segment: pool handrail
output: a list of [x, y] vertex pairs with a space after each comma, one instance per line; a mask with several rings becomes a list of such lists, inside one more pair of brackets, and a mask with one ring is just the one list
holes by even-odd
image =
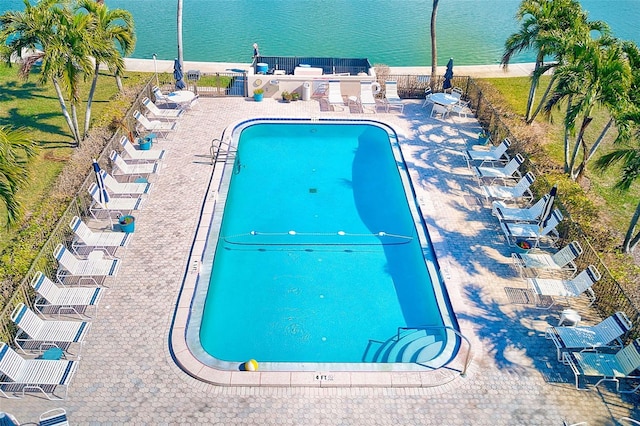
[[[461, 333], [461, 332], [450, 326], [442, 325], [444, 326], [429, 326], [407, 327], [398, 327], [397, 334], [398, 341], [400, 338], [400, 332], [403, 330], [416, 330], [439, 329], [443, 329], [451, 331], [463, 340], [467, 342], [469, 348], [466, 353], [463, 365], [463, 368], [460, 374], [461, 378], [466, 376], [466, 372], [471, 361], [471, 343], [468, 338]], [[442, 366], [447, 365], [451, 360], [450, 360]]]

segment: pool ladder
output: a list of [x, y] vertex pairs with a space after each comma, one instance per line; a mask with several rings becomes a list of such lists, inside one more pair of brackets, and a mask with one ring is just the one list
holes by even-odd
[[229, 159], [235, 159], [236, 150], [231, 147], [230, 143], [224, 141], [218, 138], [212, 140], [210, 149], [211, 163], [212, 165], [219, 161], [225, 162]]

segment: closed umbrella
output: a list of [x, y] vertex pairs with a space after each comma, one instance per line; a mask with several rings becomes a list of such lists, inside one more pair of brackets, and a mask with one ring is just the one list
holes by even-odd
[[174, 72], [173, 74], [176, 81], [175, 85], [177, 90], [181, 90], [186, 88], [186, 84], [184, 83], [183, 78], [184, 77], [181, 65], [177, 57], [174, 61]]
[[[98, 189], [98, 197], [99, 201], [106, 211], [108, 207], [109, 197], [101, 172], [100, 174], [101, 169], [96, 159], [93, 159], [93, 169], [95, 173], [96, 178], [96, 182]], [[109, 213], [109, 218], [111, 221], [111, 216]]]
[[453, 58], [450, 58], [447, 64], [447, 68], [444, 75], [443, 88], [444, 90], [449, 89], [452, 87], [451, 79], [452, 79], [454, 74], [453, 71]]
[[549, 195], [542, 209], [540, 216], [539, 226], [539, 230], [538, 235], [540, 235], [545, 227], [546, 227], [552, 215], [553, 210], [553, 206], [557, 191], [557, 185], [554, 185], [551, 189], [548, 195]]

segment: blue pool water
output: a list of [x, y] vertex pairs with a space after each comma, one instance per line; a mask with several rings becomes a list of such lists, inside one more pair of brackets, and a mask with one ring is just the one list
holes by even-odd
[[[388, 129], [370, 124], [283, 123], [254, 123], [243, 128], [237, 142], [237, 155], [232, 171], [221, 226], [209, 246], [215, 253], [200, 326], [200, 344], [207, 353], [218, 360], [234, 363], [253, 358], [263, 363], [336, 363], [397, 362], [398, 358], [388, 357], [383, 353], [393, 351], [388, 340], [398, 337], [398, 327], [444, 326], [441, 310], [449, 319], [448, 306], [439, 306], [438, 299], [445, 300], [422, 222], [410, 190], [395, 138], [390, 139]], [[440, 344], [431, 350], [433, 357], [440, 355], [446, 343], [439, 339]]]

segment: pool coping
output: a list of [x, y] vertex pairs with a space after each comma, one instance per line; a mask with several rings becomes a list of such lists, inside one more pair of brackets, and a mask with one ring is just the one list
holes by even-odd
[[[465, 352], [459, 347], [451, 360], [439, 369], [393, 370], [393, 364], [385, 364], [380, 371], [359, 370], [355, 366], [353, 371], [332, 370], [310, 371], [260, 371], [224, 370], [205, 364], [192, 351], [189, 346], [187, 332], [194, 296], [198, 286], [199, 271], [209, 235], [211, 222], [218, 202], [218, 195], [225, 167], [213, 167], [207, 191], [202, 207], [199, 221], [189, 256], [169, 334], [169, 350], [174, 361], [182, 370], [195, 379], [218, 386], [332, 387], [432, 387], [444, 385], [458, 378], [465, 369]], [[394, 131], [397, 138], [398, 149], [402, 152], [402, 144], [394, 126], [381, 120], [330, 119], [330, 121], [359, 122], [376, 122]], [[452, 297], [445, 276], [439, 274], [441, 285], [447, 293], [451, 309], [456, 313], [456, 306], [460, 300], [456, 297]], [[244, 123], [262, 120], [255, 118], [232, 123], [226, 128], [233, 130]], [[320, 120], [312, 118], [283, 118], [279, 120], [315, 122]], [[463, 333], [464, 324], [458, 323], [459, 331], [467, 336], [473, 336], [472, 330], [467, 330]], [[424, 215], [424, 207], [415, 193], [416, 201]], [[409, 180], [414, 184], [410, 168], [406, 172]], [[469, 360], [473, 357], [474, 350], [470, 347]], [[436, 244], [432, 243], [437, 262]], [[274, 121], [273, 116], [264, 120]], [[424, 221], [428, 231], [429, 223]]]

